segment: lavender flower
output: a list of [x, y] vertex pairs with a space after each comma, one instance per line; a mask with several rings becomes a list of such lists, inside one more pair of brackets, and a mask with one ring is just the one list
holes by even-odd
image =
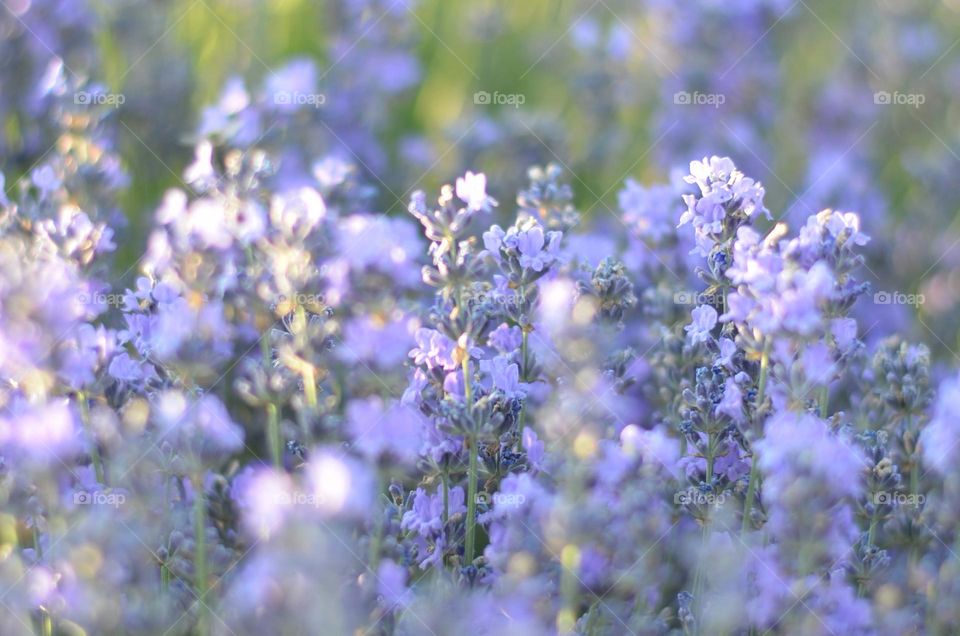
[[692, 311], [692, 316], [693, 322], [685, 327], [685, 329], [691, 342], [695, 344], [707, 341], [711, 336], [711, 332], [717, 323], [717, 313], [715, 309], [708, 305], [703, 305], [696, 308]]

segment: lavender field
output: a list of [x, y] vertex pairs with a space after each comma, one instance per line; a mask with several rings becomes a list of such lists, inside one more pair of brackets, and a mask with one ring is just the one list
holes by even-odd
[[960, 627], [960, 0], [0, 0], [0, 636], [548, 636], [954, 635]]

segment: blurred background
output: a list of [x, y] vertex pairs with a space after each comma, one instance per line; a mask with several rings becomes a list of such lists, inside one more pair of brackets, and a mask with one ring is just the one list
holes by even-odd
[[67, 0], [1, 0], [0, 166], [9, 187], [30, 172], [50, 147], [36, 127], [41, 107], [27, 101], [53, 54], [62, 58], [67, 76], [100, 85], [117, 149], [129, 178], [118, 205], [128, 221], [116, 266], [125, 271], [142, 253], [157, 203], [194, 159], [194, 145], [204, 137], [229, 146], [272, 148], [287, 179], [329, 178], [332, 167], [313, 163], [331, 153], [362, 173], [370, 186], [369, 211], [400, 214], [414, 189], [433, 191], [467, 169], [485, 172], [506, 214], [529, 165], [556, 162], [563, 167], [587, 222], [620, 229], [623, 201], [617, 196], [627, 178], [649, 185], [677, 179], [692, 158], [725, 153], [748, 175], [765, 183], [769, 209], [796, 230], [808, 215], [826, 207], [858, 212], [871, 242], [867, 267], [874, 300], [862, 311], [883, 316], [883, 332], [898, 331], [928, 343], [941, 359], [956, 365], [960, 348], [960, 186], [960, 0], [428, 0]]

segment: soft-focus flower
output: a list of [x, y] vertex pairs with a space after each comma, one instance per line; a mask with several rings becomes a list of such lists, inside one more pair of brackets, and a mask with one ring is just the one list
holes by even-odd
[[684, 328], [691, 342], [695, 344], [705, 342], [711, 337], [711, 333], [717, 322], [718, 315], [716, 311], [712, 306], [706, 305], [701, 305], [692, 310], [692, 322]]
[[923, 433], [920, 442], [924, 463], [942, 475], [948, 475], [955, 470], [957, 457], [960, 457], [960, 421], [957, 417], [960, 407], [960, 376], [946, 379], [941, 383], [930, 421]]
[[422, 416], [414, 410], [398, 403], [384, 404], [380, 397], [371, 397], [364, 400], [355, 400], [348, 406], [346, 415], [348, 431], [353, 440], [353, 445], [364, 455], [375, 460], [382, 456], [389, 456], [403, 463], [413, 463], [422, 444], [421, 438], [425, 424]]
[[457, 197], [467, 204], [468, 208], [475, 211], [487, 211], [492, 205], [496, 205], [495, 201], [487, 195], [486, 190], [487, 183], [486, 176], [481, 173], [476, 174], [468, 171], [464, 177], [456, 179], [456, 191]]
[[155, 398], [155, 411], [162, 439], [174, 441], [188, 455], [198, 454], [202, 457], [221, 458], [237, 452], [244, 447], [244, 430], [233, 421], [222, 402], [216, 396], [208, 394], [195, 400], [178, 390], [166, 390]]

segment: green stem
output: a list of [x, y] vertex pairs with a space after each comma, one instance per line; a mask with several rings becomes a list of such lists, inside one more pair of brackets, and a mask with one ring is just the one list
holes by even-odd
[[826, 419], [828, 414], [829, 394], [829, 389], [827, 385], [820, 388], [819, 399], [819, 410], [821, 419]]
[[741, 530], [741, 534], [745, 534], [750, 531], [751, 523], [750, 515], [753, 501], [756, 495], [757, 486], [759, 479], [759, 472], [756, 449], [753, 452], [752, 463], [749, 477], [748, 488], [744, 508]]
[[708, 445], [706, 461], [706, 481], [709, 486], [712, 482], [712, 479], [714, 471], [715, 459], [715, 452], [716, 436], [713, 432], [708, 435]]
[[[279, 417], [279, 410], [277, 405], [272, 399], [267, 405], [267, 436], [268, 448], [274, 468], [282, 469], [282, 442], [280, 434]], [[262, 361], [263, 368], [268, 377], [271, 371], [272, 354], [268, 338], [269, 337], [265, 336], [260, 340]]]
[[272, 355], [269, 339], [271, 334], [267, 333], [261, 338], [260, 342], [262, 361], [265, 373], [269, 374], [271, 369]]
[[267, 427], [268, 445], [272, 462], [275, 468], [282, 469], [282, 441], [280, 431], [279, 414], [277, 406], [274, 402], [267, 403], [267, 414], [268, 418]]
[[476, 511], [476, 504], [478, 480], [478, 440], [472, 435], [469, 439], [469, 457], [468, 480], [467, 511], [465, 545], [465, 566], [473, 563], [475, 557]]
[[875, 506], [872, 514], [870, 523], [868, 531], [868, 535], [867, 540], [868, 546], [872, 546], [874, 543], [874, 539], [876, 531], [876, 527], [878, 522], [877, 515], [877, 507]]
[[[467, 438], [469, 456], [467, 506], [467, 515], [465, 533], [465, 565], [472, 564], [475, 557], [476, 511], [476, 504], [478, 480], [478, 451], [479, 441], [475, 432]], [[472, 411], [472, 389], [470, 379], [470, 357], [465, 351], [462, 363], [464, 384], [465, 401], [468, 411]]]
[[563, 607], [557, 618], [557, 629], [559, 634], [571, 634], [575, 632], [577, 615], [578, 587], [578, 581], [575, 573], [580, 563], [580, 552], [577, 546], [568, 543], [561, 551], [561, 577], [560, 584]]
[[470, 368], [470, 361], [469, 354], [465, 351], [463, 354], [462, 368], [464, 384], [465, 403], [469, 411], [472, 410], [472, 392]]
[[449, 519], [449, 487], [448, 480], [449, 478], [447, 468], [445, 468], [441, 476], [443, 495], [443, 518], [444, 534], [446, 530], [446, 525]]
[[195, 579], [194, 583], [196, 595], [198, 600], [198, 613], [197, 632], [198, 636], [205, 636], [208, 632], [207, 608], [205, 602], [206, 588], [208, 576], [207, 569], [206, 538], [205, 534], [206, 524], [206, 505], [202, 475], [194, 478], [194, 514], [195, 528], [194, 535], [195, 550], [194, 559]]
[[315, 410], [318, 406], [318, 402], [316, 386], [316, 378], [314, 370], [311, 368], [306, 370], [303, 375], [303, 379], [305, 390], [305, 396], [307, 404], [311, 409]]
[[[704, 607], [703, 599], [706, 575], [705, 570], [704, 555], [711, 533], [710, 520], [708, 516], [704, 522], [701, 544], [701, 552], [698, 558], [694, 579], [694, 605], [698, 628], [702, 621], [702, 614]], [[711, 484], [714, 471], [716, 437], [715, 433], [709, 433], [706, 457], [706, 484]]]
[[53, 636], [53, 625], [52, 618], [48, 610], [41, 610], [42, 614], [41, 619], [41, 630], [42, 636]]
[[[380, 553], [383, 540], [384, 522], [382, 511], [384, 506], [378, 506], [378, 512], [374, 521], [375, 525], [370, 544], [370, 554], [369, 558], [370, 566], [373, 571], [377, 570], [380, 560]], [[383, 491], [385, 484], [385, 480], [383, 474], [383, 470], [378, 468], [377, 473], [377, 487], [376, 491], [378, 500]]]
[[769, 373], [769, 360], [771, 345], [769, 340], [764, 346], [761, 356], [761, 363], [760, 376], [758, 382], [757, 406], [761, 406], [765, 396], [765, 391]]
[[[520, 376], [522, 382], [528, 382], [527, 376], [528, 372], [528, 332], [526, 328], [522, 328], [521, 357], [521, 371]], [[518, 419], [518, 434], [522, 441], [522, 435], [525, 423], [525, 411], [526, 399], [521, 404]]]
[[524, 381], [528, 381], [528, 372], [529, 368], [528, 359], [529, 335], [528, 331], [525, 327], [522, 331], [521, 356], [523, 363], [522, 377]]
[[[919, 471], [920, 461], [916, 439], [914, 439], [913, 446], [913, 450], [911, 454], [910, 483], [911, 493], [914, 497], [914, 501], [916, 501], [916, 496], [920, 494], [920, 490], [921, 486], [920, 481], [921, 476]], [[912, 430], [912, 413], [907, 413], [906, 420], [904, 426], [905, 433], [915, 436], [915, 434]]]
[[[877, 514], [877, 506], [875, 505], [873, 512], [871, 516], [867, 539], [867, 547], [874, 545], [874, 538], [878, 521]], [[861, 580], [858, 585], [858, 596], [863, 597], [866, 592], [867, 583], [865, 580]]]
[[82, 424], [91, 441], [91, 455], [97, 482], [103, 485], [106, 484], [103, 466], [99, 450], [99, 445], [90, 421], [90, 414], [86, 396], [84, 392], [78, 392], [77, 396]]
[[[307, 405], [313, 410], [317, 409], [318, 403], [316, 384], [316, 376], [314, 367], [304, 360], [305, 367], [301, 373], [304, 386], [304, 392]], [[308, 336], [308, 322], [305, 311], [302, 305], [298, 304], [295, 311], [295, 322], [300, 335], [306, 340]]]
[[[749, 479], [742, 520], [741, 534], [745, 534], [749, 531], [751, 524], [751, 511], [756, 494], [759, 477], [759, 458], [755, 445], [752, 445], [751, 469]], [[770, 343], [768, 340], [764, 345], [761, 356], [761, 364], [756, 403], [756, 409], [762, 408], [764, 399], [769, 370]]]

